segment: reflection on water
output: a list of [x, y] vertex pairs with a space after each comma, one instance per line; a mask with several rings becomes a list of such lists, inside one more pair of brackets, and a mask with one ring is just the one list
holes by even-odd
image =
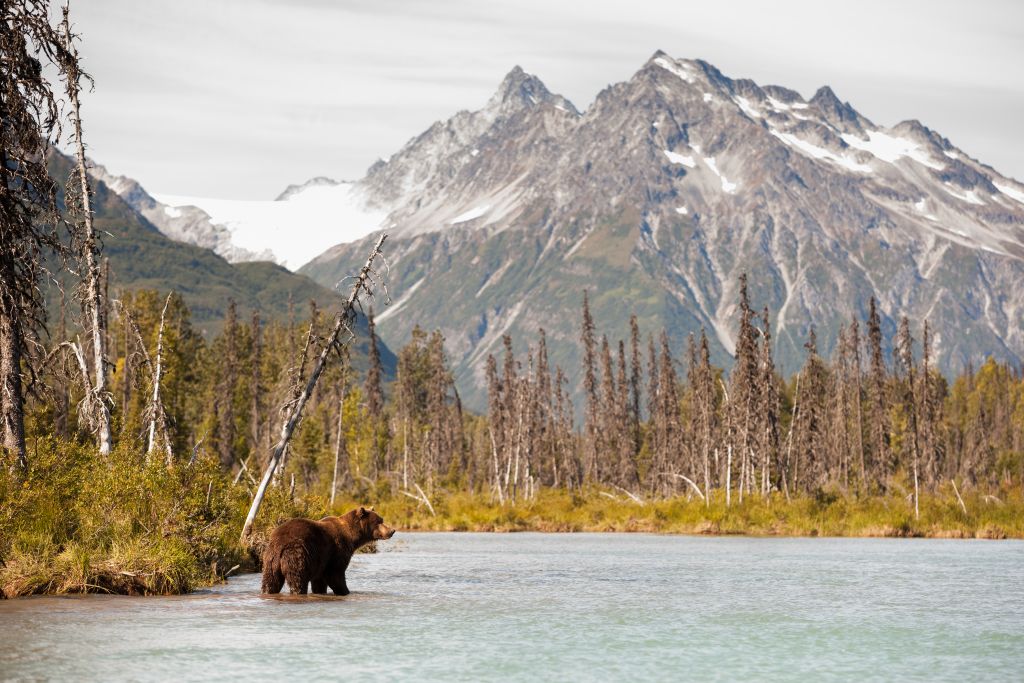
[[234, 577], [227, 584], [185, 596], [158, 598], [92, 596], [32, 598], [0, 602], [0, 678], [176, 680], [281, 679], [473, 680], [666, 679], [681, 675], [688, 679], [1019, 680], [1024, 663], [1024, 542], [862, 539], [754, 539], [601, 534], [402, 534], [376, 555], [357, 555], [348, 573], [351, 596], [260, 597], [258, 575]]

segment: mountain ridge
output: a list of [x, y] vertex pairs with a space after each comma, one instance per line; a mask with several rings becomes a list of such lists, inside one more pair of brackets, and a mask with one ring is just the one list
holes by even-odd
[[[864, 320], [869, 296], [877, 296], [888, 333], [899, 315], [931, 320], [939, 366], [953, 372], [985, 354], [1020, 363], [1024, 349], [1024, 186], [963, 153], [945, 138], [912, 118], [888, 128], [876, 125], [824, 85], [809, 100], [787, 88], [728, 78], [706, 61], [673, 59], [659, 50], [628, 80], [605, 87], [585, 112], [564, 104], [535, 77], [513, 68], [484, 108], [437, 122], [390, 157], [373, 165], [358, 185], [387, 215], [395, 304], [381, 318], [381, 335], [392, 344], [406, 340], [415, 324], [443, 330], [469, 405], [482, 405], [484, 360], [510, 332], [520, 350], [545, 327], [553, 360], [571, 373], [578, 371], [577, 312], [583, 289], [591, 290], [595, 320], [615, 339], [628, 336], [628, 315], [635, 310], [646, 334], [666, 327], [676, 349], [703, 327], [709, 332], [714, 361], [727, 366], [735, 339], [739, 274], [748, 273], [755, 308], [771, 310], [777, 359], [783, 372], [793, 372], [803, 360], [803, 345], [813, 324], [824, 354], [835, 346], [839, 327], [854, 317]], [[333, 247], [299, 270], [323, 283], [354, 266], [368, 239]]]

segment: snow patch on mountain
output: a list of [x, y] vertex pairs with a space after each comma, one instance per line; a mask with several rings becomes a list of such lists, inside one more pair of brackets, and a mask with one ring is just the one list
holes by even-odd
[[735, 194], [739, 186], [737, 183], [731, 181], [718, 169], [716, 159], [713, 157], [701, 157], [707, 167], [720, 179], [722, 190], [730, 194]]
[[696, 162], [692, 156], [687, 156], [668, 150], [662, 150], [671, 163], [684, 165], [689, 168], [696, 168]]
[[885, 162], [894, 163], [904, 157], [909, 158], [935, 170], [942, 170], [945, 166], [931, 158], [921, 147], [917, 142], [877, 130], [865, 131], [869, 139], [865, 140], [855, 135], [843, 133], [840, 137], [850, 146], [869, 153]]
[[1024, 204], [1024, 190], [1017, 189], [1009, 185], [993, 181], [993, 185], [1002, 193], [1020, 203]]
[[154, 196], [162, 203], [177, 208], [189, 206], [198, 207], [209, 215], [214, 223], [225, 226], [230, 232], [232, 242], [242, 248], [254, 251], [270, 250], [283, 266], [295, 270], [333, 246], [354, 241], [377, 230], [385, 219], [387, 212], [368, 207], [361, 191], [353, 183], [319, 184], [290, 192], [284, 200], [236, 200], [159, 194]]
[[674, 60], [666, 56], [662, 56], [654, 60], [655, 64], [671, 73], [686, 82], [691, 84], [696, 82], [696, 77], [691, 68], [686, 62]]
[[467, 211], [451, 220], [450, 224], [454, 225], [474, 220], [483, 216], [491, 209], [490, 205], [481, 205]]
[[970, 190], [963, 193], [959, 192], [955, 187], [947, 183], [942, 186], [948, 194], [962, 201], [976, 205], [984, 205], [985, 202], [979, 198], [975, 190]]
[[860, 173], [872, 173], [871, 165], [863, 164], [822, 147], [817, 146], [792, 134], [779, 131], [775, 129], [770, 129], [770, 133], [786, 144], [815, 159], [822, 159], [831, 161], [849, 170]]

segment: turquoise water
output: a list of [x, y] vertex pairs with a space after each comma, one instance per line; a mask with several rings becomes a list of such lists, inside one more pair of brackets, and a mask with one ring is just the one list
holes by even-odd
[[342, 598], [259, 597], [259, 576], [245, 575], [202, 593], [171, 598], [49, 597], [0, 602], [0, 679], [167, 680], [302, 679], [387, 680], [1021, 680], [1024, 676], [1024, 543], [947, 540], [719, 538], [613, 534], [417, 534], [401, 532], [375, 555], [357, 555], [347, 575], [352, 595]]

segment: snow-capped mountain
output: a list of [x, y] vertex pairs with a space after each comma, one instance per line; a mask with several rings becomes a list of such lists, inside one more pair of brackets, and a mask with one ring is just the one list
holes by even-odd
[[[754, 304], [772, 311], [778, 360], [787, 373], [798, 367], [811, 324], [824, 353], [831, 352], [839, 327], [855, 316], [864, 319], [869, 296], [877, 296], [890, 334], [899, 315], [931, 322], [938, 359], [944, 370], [956, 370], [986, 354], [1017, 361], [1024, 357], [1024, 185], [969, 157], [940, 135], [914, 120], [890, 128], [878, 126], [824, 86], [808, 100], [793, 90], [727, 77], [705, 61], [674, 59], [659, 51], [630, 80], [607, 87], [584, 113], [519, 68], [510, 72], [485, 108], [437, 123], [386, 161], [375, 164], [357, 185], [369, 203], [387, 214], [393, 305], [379, 315], [383, 337], [393, 346], [403, 344], [415, 324], [443, 330], [470, 401], [477, 399], [486, 356], [499, 350], [501, 334], [510, 333], [522, 352], [541, 326], [547, 331], [552, 359], [574, 374], [578, 369], [578, 312], [583, 289], [589, 289], [596, 319], [612, 339], [627, 337], [629, 313], [636, 312], [645, 334], [666, 326], [678, 349], [688, 334], [707, 328], [717, 363], [726, 363], [734, 347], [738, 277], [748, 272]], [[328, 250], [301, 270], [328, 285], [355, 271], [369, 248], [368, 239]]]

